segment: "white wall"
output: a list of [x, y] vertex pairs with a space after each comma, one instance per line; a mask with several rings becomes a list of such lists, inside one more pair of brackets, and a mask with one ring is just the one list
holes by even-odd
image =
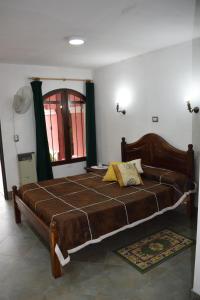
[[[13, 96], [19, 88], [30, 83], [28, 77], [32, 76], [76, 78], [87, 79], [92, 79], [92, 74], [91, 70], [83, 69], [61, 68], [41, 66], [23, 65], [0, 64], [0, 89], [1, 93], [0, 100], [0, 116], [2, 128], [3, 142], [8, 189], [11, 190], [12, 185], [19, 185], [19, 180], [16, 156], [16, 152], [20, 153], [32, 151], [35, 151], [35, 133], [34, 110], [33, 105], [27, 113], [23, 115], [14, 115], [16, 129], [16, 133], [19, 134], [20, 141], [18, 143], [14, 143], [13, 138], [13, 113], [12, 106]], [[83, 82], [73, 82], [51, 81], [44, 81], [42, 87], [43, 93], [44, 93], [57, 88], [69, 88], [74, 89], [84, 94], [85, 92], [85, 86]], [[54, 176], [59, 177], [66, 175], [71, 175], [84, 172], [85, 162], [68, 165], [57, 166], [53, 168]]]
[[[196, 245], [196, 250], [195, 265], [194, 280], [194, 284], [193, 288], [194, 292], [200, 295], [200, 209], [198, 209], [198, 220], [197, 224]], [[196, 178], [197, 182], [199, 183], [200, 174], [199, 163], [200, 143], [200, 118], [199, 114], [193, 116], [193, 143], [195, 146], [195, 151], [196, 161], [195, 166], [197, 171]], [[199, 54], [200, 52], [200, 40], [194, 44], [195, 49], [195, 53], [198, 48]], [[199, 73], [200, 71], [200, 54], [199, 56], [199, 61], [197, 62], [199, 67]], [[200, 201], [200, 193], [198, 196], [198, 207], [200, 207], [199, 205]], [[200, 101], [199, 99], [199, 103], [195, 103], [200, 107]], [[196, 64], [195, 70], [197, 70], [197, 66]], [[199, 78], [199, 83], [200, 81], [200, 76]], [[196, 71], [195, 75], [197, 75]], [[197, 78], [196, 76], [194, 77]]]
[[[181, 149], [186, 150], [188, 144], [192, 142], [192, 115], [188, 113], [185, 102], [190, 96], [190, 91], [192, 75], [192, 43], [188, 42], [182, 44], [126, 60], [103, 68], [97, 69], [94, 73], [94, 78], [96, 90], [96, 112], [97, 134], [98, 153], [99, 161], [106, 163], [112, 160], [117, 160], [121, 158], [120, 147], [121, 137], [125, 136], [128, 142], [132, 142], [139, 138], [146, 133], [153, 132], [157, 133], [164, 137], [168, 142]], [[127, 114], [124, 116], [116, 112], [115, 105], [116, 101], [127, 107]], [[159, 116], [159, 123], [151, 123], [151, 116]], [[120, 97], [121, 90], [124, 91]]]
[[[189, 143], [193, 143], [195, 152], [196, 183], [199, 182], [200, 175], [199, 164], [200, 142], [200, 113], [196, 114], [190, 114], [187, 110], [185, 104], [186, 100], [191, 100], [192, 106], [200, 106], [200, 39], [196, 39], [191, 42], [184, 43], [179, 45], [167, 48], [137, 57], [96, 70], [94, 75], [94, 79], [96, 87], [96, 113], [97, 131], [98, 153], [99, 161], [106, 163], [112, 160], [120, 160], [120, 145], [121, 137], [125, 136], [128, 142], [134, 141], [146, 133], [151, 132], [157, 133], [164, 137], [169, 143], [181, 149], [186, 150]], [[198, 214], [197, 240], [193, 291], [200, 296], [200, 208]], [[115, 104], [119, 100], [123, 106], [127, 106], [127, 115], [123, 116], [116, 113]], [[159, 123], [152, 123], [150, 118], [154, 115], [158, 116], [160, 120]], [[126, 92], [122, 98], [118, 99], [118, 95], [121, 89]], [[197, 20], [200, 23], [200, 1]], [[196, 31], [200, 29], [200, 24], [197, 25]], [[125, 103], [128, 98], [129, 104]]]
[[200, 296], [200, 220], [200, 209], [198, 209], [198, 218], [197, 227], [196, 244], [196, 248], [195, 263], [194, 276], [193, 291]]
[[[193, 42], [193, 75], [195, 98], [195, 105], [200, 106], [200, 37], [199, 39], [195, 39]], [[197, 235], [196, 236], [196, 253], [195, 262], [194, 283], [193, 288], [194, 292], [200, 295], [200, 209], [198, 209]], [[200, 116], [199, 114], [195, 115], [194, 113], [193, 120], [193, 144], [195, 145], [196, 159], [197, 179], [199, 179], [200, 178], [199, 173], [200, 175], [199, 164], [200, 142]], [[194, 27], [194, 31], [196, 32], [200, 32], [200, 2], [196, 0], [196, 9]], [[200, 203], [200, 194], [199, 196], [198, 203]], [[198, 207], [200, 207], [199, 204]]]

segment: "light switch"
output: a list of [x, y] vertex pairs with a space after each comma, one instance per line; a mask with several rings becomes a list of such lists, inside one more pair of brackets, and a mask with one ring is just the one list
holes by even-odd
[[20, 135], [16, 134], [14, 136], [14, 142], [19, 142], [19, 136]]

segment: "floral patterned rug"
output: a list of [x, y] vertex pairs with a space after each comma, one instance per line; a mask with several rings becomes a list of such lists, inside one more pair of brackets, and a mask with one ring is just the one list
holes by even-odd
[[141, 272], [143, 273], [150, 270], [153, 267], [161, 263], [165, 260], [177, 254], [181, 251], [193, 245], [194, 241], [181, 235], [174, 232], [168, 229], [166, 229], [151, 235], [123, 248], [116, 250], [117, 255], [118, 254], [129, 262]]

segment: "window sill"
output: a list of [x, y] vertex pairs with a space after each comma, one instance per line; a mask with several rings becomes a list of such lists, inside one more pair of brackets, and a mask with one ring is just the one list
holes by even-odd
[[53, 162], [51, 164], [52, 166], [56, 166], [68, 164], [71, 164], [79, 162], [86, 161], [86, 157], [79, 157], [81, 158], [76, 158], [69, 160], [65, 160]]

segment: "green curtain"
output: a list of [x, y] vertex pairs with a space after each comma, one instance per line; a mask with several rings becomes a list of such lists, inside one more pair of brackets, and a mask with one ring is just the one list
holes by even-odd
[[37, 166], [37, 171], [38, 181], [47, 180], [47, 179], [51, 179], [53, 178], [52, 167], [51, 165], [49, 149], [47, 135], [45, 118], [44, 111], [42, 92], [42, 82], [40, 81], [32, 81], [31, 84], [33, 92], [34, 106], [35, 115], [36, 133], [36, 144]]
[[96, 134], [95, 115], [95, 108], [94, 89], [94, 83], [90, 82], [86, 82], [86, 154], [87, 152], [86, 157], [87, 166], [89, 167], [97, 164], [97, 160], [96, 141]]

